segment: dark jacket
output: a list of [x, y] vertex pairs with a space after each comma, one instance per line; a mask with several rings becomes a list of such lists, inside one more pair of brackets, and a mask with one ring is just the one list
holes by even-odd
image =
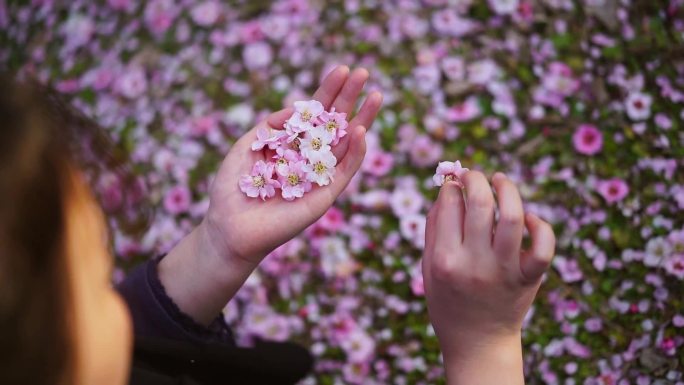
[[148, 261], [130, 272], [117, 288], [128, 304], [133, 321], [135, 337], [134, 353], [130, 384], [141, 385], [208, 385], [212, 384], [269, 385], [295, 384], [311, 370], [313, 359], [306, 349], [296, 344], [258, 341], [253, 348], [236, 347], [231, 330], [220, 316], [208, 327], [201, 326], [182, 312], [166, 293], [157, 275], [157, 266], [159, 259]]

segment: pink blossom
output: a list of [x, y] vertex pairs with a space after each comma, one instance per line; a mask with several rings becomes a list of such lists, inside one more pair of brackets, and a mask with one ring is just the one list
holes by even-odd
[[627, 114], [629, 118], [635, 121], [639, 121], [648, 119], [651, 114], [651, 110], [652, 98], [650, 95], [639, 92], [631, 92], [625, 101], [625, 106]]
[[519, 0], [489, 0], [489, 4], [491, 9], [497, 14], [502, 15], [507, 15], [512, 14], [517, 11], [519, 4]]
[[191, 202], [191, 193], [188, 187], [180, 185], [172, 188], [168, 190], [164, 198], [163, 203], [165, 210], [171, 214], [177, 214], [185, 212], [189, 209]]
[[425, 167], [434, 165], [441, 158], [443, 151], [441, 144], [433, 141], [426, 135], [420, 135], [411, 143], [410, 152], [412, 162], [419, 167]]
[[368, 362], [349, 362], [344, 365], [342, 369], [342, 373], [344, 377], [345, 382], [351, 384], [364, 384], [368, 377], [370, 370], [370, 366]]
[[449, 56], [442, 59], [441, 66], [445, 74], [450, 80], [455, 81], [463, 81], [465, 77], [465, 62], [462, 57], [456, 56]]
[[556, 256], [553, 260], [552, 264], [554, 268], [558, 271], [563, 281], [568, 283], [573, 282], [579, 281], [583, 279], [583, 274], [576, 260], [567, 258], [562, 256]]
[[369, 151], [364, 159], [362, 166], [362, 170], [372, 175], [380, 177], [385, 175], [389, 173], [392, 168], [394, 164], [394, 158], [391, 153], [380, 150], [373, 151]]
[[280, 146], [276, 148], [276, 153], [273, 157], [276, 166], [283, 164], [287, 164], [289, 162], [294, 162], [305, 159], [299, 153], [289, 148], [284, 147]]
[[251, 147], [252, 151], [259, 151], [266, 147], [272, 150], [276, 149], [280, 146], [281, 138], [285, 137], [285, 132], [281, 130], [276, 130], [269, 127], [262, 127], [257, 128], [256, 133], [257, 139], [252, 143]]
[[118, 89], [121, 94], [126, 97], [132, 99], [140, 97], [147, 89], [147, 80], [143, 69], [139, 67], [131, 67], [118, 78], [117, 83]]
[[239, 185], [240, 189], [248, 196], [253, 198], [257, 197], [261, 197], [262, 201], [275, 195], [275, 188], [280, 188], [280, 183], [276, 180], [273, 179], [274, 163], [261, 161], [257, 161], [254, 166], [250, 175], [244, 175], [240, 178]]
[[475, 97], [470, 97], [462, 103], [456, 105], [450, 109], [446, 113], [446, 117], [449, 121], [456, 122], [464, 122], [472, 120], [478, 117], [481, 113], [481, 109], [479, 105], [478, 99]]
[[213, 0], [208, 0], [210, 1], [205, 1], [194, 6], [191, 11], [191, 16], [194, 22], [198, 25], [206, 27], [213, 25], [218, 19], [220, 12], [220, 7], [218, 2]]
[[345, 226], [345, 221], [344, 212], [335, 206], [331, 206], [328, 210], [316, 223], [322, 228], [331, 232], [335, 232], [340, 230]]
[[347, 355], [347, 359], [351, 362], [364, 362], [370, 359], [374, 353], [375, 349], [375, 342], [366, 332], [359, 328], [358, 328], [348, 334], [341, 342], [340, 345]]
[[305, 158], [309, 159], [316, 154], [326, 153], [330, 153], [331, 149], [331, 144], [334, 139], [333, 133], [329, 132], [324, 126], [316, 126], [306, 132], [304, 138], [301, 138], [299, 148], [301, 153]]
[[684, 254], [675, 254], [666, 259], [664, 265], [665, 270], [671, 275], [675, 277], [680, 280], [684, 280]]
[[294, 102], [295, 113], [289, 118], [285, 124], [286, 132], [288, 133], [289, 137], [288, 141], [292, 141], [298, 134], [312, 129], [319, 116], [324, 112], [324, 108], [322, 104], [314, 99], [309, 101], [298, 101]]
[[159, 36], [166, 32], [172, 24], [176, 16], [177, 7], [172, 0], [154, 0], [146, 4], [144, 14], [144, 18], [148, 28], [154, 34]]
[[357, 268], [357, 264], [351, 255], [345, 242], [342, 238], [334, 236], [320, 238], [315, 242], [320, 254], [320, 263], [321, 269], [326, 276], [331, 277], [347, 277], [353, 273]]
[[337, 163], [337, 158], [330, 152], [313, 151], [308, 159], [310, 163], [305, 165], [303, 169], [307, 174], [307, 179], [312, 182], [316, 183], [320, 186], [328, 185], [333, 179], [335, 171], [335, 166]]
[[122, 10], [127, 11], [131, 9], [132, 4], [132, 0], [108, 0], [107, 2], [109, 6], [113, 9], [118, 10]]
[[348, 123], [346, 119], [346, 113], [340, 113], [336, 112], [334, 106], [330, 112], [324, 111], [320, 114], [319, 119], [322, 125], [326, 130], [332, 134], [333, 138], [332, 145], [337, 145], [339, 141], [342, 137], [346, 136], [347, 132]]
[[414, 188], [401, 188], [397, 187], [393, 192], [389, 199], [389, 202], [394, 214], [400, 218], [405, 216], [418, 214], [424, 205], [424, 196]]
[[306, 174], [304, 170], [305, 162], [303, 161], [296, 161], [285, 164], [281, 164], [277, 166], [276, 171], [278, 175], [278, 180], [282, 190], [282, 195], [284, 199], [289, 201], [303, 197], [304, 193], [311, 190], [311, 183], [306, 178]]
[[191, 133], [194, 136], [203, 137], [208, 135], [212, 131], [216, 128], [216, 119], [212, 116], [202, 116], [195, 119], [192, 124]]
[[603, 144], [603, 140], [602, 133], [594, 125], [588, 124], [583, 124], [578, 127], [573, 136], [573, 143], [576, 151], [585, 155], [595, 155], [601, 151]]
[[468, 65], [467, 69], [468, 77], [468, 82], [479, 85], [486, 85], [500, 77], [502, 72], [499, 66], [491, 59], [479, 60]]
[[597, 190], [603, 197], [608, 203], [612, 204], [618, 202], [622, 200], [628, 195], [629, 191], [629, 187], [625, 181], [616, 177], [611, 179], [598, 182]]
[[273, 55], [271, 46], [267, 43], [262, 41], [258, 41], [246, 45], [243, 51], [243, 59], [246, 67], [251, 70], [256, 70], [266, 68], [272, 61]]
[[469, 169], [467, 168], [463, 168], [459, 160], [455, 162], [443, 161], [438, 164], [435, 175], [433, 177], [433, 181], [436, 186], [442, 186], [446, 182], [452, 180], [456, 182], [460, 188], [464, 186], [461, 179]]
[[411, 215], [407, 215], [400, 218], [400, 230], [403, 237], [413, 243], [413, 245], [420, 249], [424, 247], [425, 230], [426, 222], [426, 217], [421, 214], [413, 214]]

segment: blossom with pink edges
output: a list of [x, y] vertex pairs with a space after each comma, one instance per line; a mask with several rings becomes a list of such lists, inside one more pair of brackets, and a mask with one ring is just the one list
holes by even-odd
[[458, 161], [453, 162], [445, 161], [439, 163], [437, 167], [435, 175], [433, 177], [433, 181], [436, 186], [441, 186], [445, 183], [449, 181], [455, 181], [460, 187], [464, 187], [461, 179], [469, 169], [462, 167], [461, 162], [457, 160]]
[[248, 196], [254, 198], [259, 197], [263, 200], [273, 197], [275, 194], [275, 189], [281, 187], [279, 182], [273, 179], [274, 164], [261, 161], [257, 161], [254, 166], [250, 175], [245, 175], [240, 178], [239, 185], [240, 189]]

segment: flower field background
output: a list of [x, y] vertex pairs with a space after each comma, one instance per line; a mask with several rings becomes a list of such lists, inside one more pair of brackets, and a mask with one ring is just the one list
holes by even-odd
[[[134, 172], [144, 179], [148, 202], [155, 207], [148, 232], [134, 237], [113, 220], [113, 247], [119, 266], [115, 280], [138, 262], [167, 251], [203, 217], [211, 178], [234, 141], [264, 115], [296, 100], [306, 100], [325, 73], [337, 64], [366, 67], [372, 75], [367, 90], [383, 91], [385, 103], [367, 138], [368, 150], [362, 169], [333, 209], [304, 233], [272, 253], [224, 311], [241, 344], [255, 337], [302, 342], [317, 358], [316, 370], [303, 384], [440, 384], [443, 379], [438, 344], [428, 323], [419, 265], [427, 211], [437, 192], [431, 179], [438, 161], [460, 159], [464, 166], [490, 174], [500, 169], [519, 185], [527, 209], [553, 224], [558, 238], [557, 255], [524, 326], [525, 366], [528, 384], [684, 384], [684, 129], [684, 1], [590, 0], [468, 0], [230, 1], [14, 1], [0, 0], [0, 68], [30, 73], [72, 97], [74, 105], [102, 125], [131, 160]], [[122, 204], [121, 182], [112, 174], [97, 181], [106, 211], [116, 212]]]

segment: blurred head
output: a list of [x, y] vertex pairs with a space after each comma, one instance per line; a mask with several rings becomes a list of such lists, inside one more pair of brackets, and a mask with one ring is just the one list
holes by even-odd
[[128, 379], [132, 337], [130, 321], [126, 307], [111, 285], [112, 259], [108, 251], [107, 226], [96, 199], [88, 186], [83, 159], [76, 155], [80, 145], [96, 154], [103, 143], [97, 129], [70, 109], [53, 94], [35, 84], [19, 84], [4, 76], [0, 77], [0, 202], [0, 337], [0, 384], [125, 384]]

